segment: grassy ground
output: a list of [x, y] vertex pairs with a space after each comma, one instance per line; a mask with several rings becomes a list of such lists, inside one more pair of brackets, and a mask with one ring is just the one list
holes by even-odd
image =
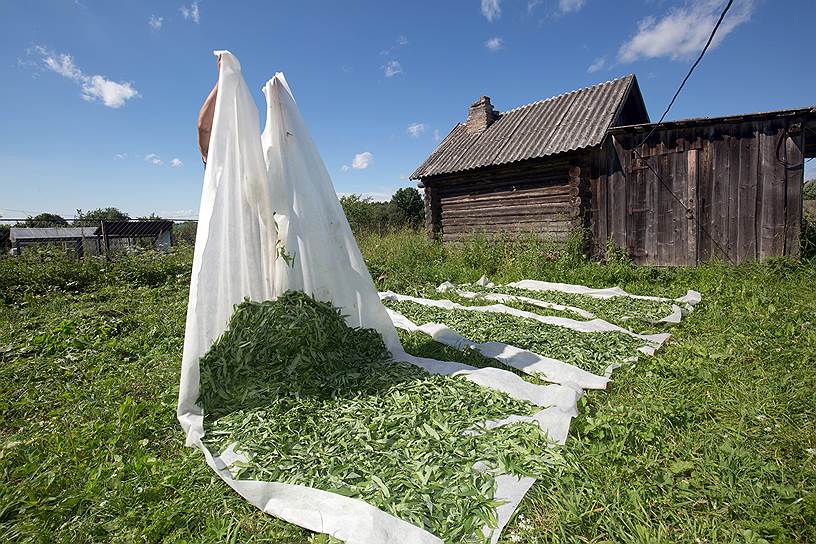
[[[779, 260], [734, 268], [714, 264], [696, 269], [635, 268], [620, 260], [604, 266], [568, 257], [555, 258], [552, 248], [529, 243], [491, 244], [480, 242], [445, 250], [409, 233], [361, 239], [361, 247], [378, 286], [412, 295], [444, 281], [475, 281], [484, 272], [496, 282], [531, 278], [603, 286], [619, 285], [633, 293], [680, 296], [690, 287], [703, 293], [703, 304], [673, 332], [675, 336], [658, 355], [616, 372], [609, 391], [588, 393], [563, 452], [567, 461], [560, 474], [535, 485], [503, 540], [507, 542], [816, 542], [816, 319], [816, 264]], [[187, 250], [168, 257], [140, 256], [111, 262], [87, 260], [79, 264], [63, 259], [0, 260], [0, 534], [12, 542], [321, 542], [326, 540], [258, 512], [230, 490], [206, 466], [198, 451], [186, 449], [174, 416], [191, 253]], [[404, 337], [414, 353], [480, 363], [478, 354], [461, 354], [417, 336]]]

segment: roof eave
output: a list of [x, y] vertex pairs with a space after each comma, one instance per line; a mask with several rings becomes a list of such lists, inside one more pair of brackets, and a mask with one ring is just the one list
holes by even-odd
[[[714, 123], [732, 123], [771, 118], [793, 117], [802, 115], [811, 116], [816, 116], [816, 106], [810, 107], [787, 109], [712, 117], [708, 117], [690, 118], [666, 121], [660, 123], [659, 127], [671, 127], [696, 126]], [[627, 125], [611, 127], [608, 132], [617, 134], [632, 131], [641, 131], [650, 130], [658, 124], [656, 123], [640, 123], [642, 124]]]

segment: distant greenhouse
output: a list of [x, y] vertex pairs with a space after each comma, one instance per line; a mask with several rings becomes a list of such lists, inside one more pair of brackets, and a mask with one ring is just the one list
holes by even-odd
[[19, 255], [27, 248], [34, 246], [48, 245], [57, 246], [80, 257], [86, 255], [95, 255], [100, 253], [99, 239], [94, 234], [94, 227], [50, 227], [46, 228], [12, 227], [10, 233], [11, 250], [13, 254]]
[[93, 226], [33, 228], [29, 227], [11, 227], [10, 232], [11, 249], [13, 254], [19, 255], [27, 248], [46, 245], [57, 246], [80, 257], [139, 247], [144, 248], [151, 247], [160, 250], [168, 250], [173, 244], [173, 222], [168, 220], [122, 220], [118, 221], [102, 221]]

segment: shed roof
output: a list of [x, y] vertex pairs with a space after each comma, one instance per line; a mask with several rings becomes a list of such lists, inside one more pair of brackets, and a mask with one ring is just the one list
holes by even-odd
[[[659, 129], [670, 129], [717, 124], [748, 122], [777, 119], [804, 117], [809, 120], [816, 118], [816, 106], [741, 114], [737, 114], [724, 116], [692, 118], [664, 121], [659, 124]], [[609, 129], [610, 133], [618, 134], [622, 133], [651, 131], [658, 123], [644, 123], [640, 124], [617, 126]]]
[[40, 228], [18, 227], [10, 227], [10, 240], [13, 242], [17, 241], [58, 240], [68, 240], [94, 236], [94, 232], [93, 228], [85, 227], [56, 227]]
[[426, 160], [411, 174], [411, 179], [415, 179], [542, 157], [599, 145], [614, 122], [632, 88], [637, 86], [636, 76], [632, 74], [620, 78], [532, 103], [501, 113], [498, 119], [480, 134], [470, 134], [463, 123], [458, 123]]
[[146, 236], [157, 236], [173, 227], [174, 221], [158, 219], [132, 221], [126, 220], [106, 221], [102, 221], [102, 226], [96, 228], [94, 234], [101, 236], [103, 233], [102, 228], [104, 225], [104, 234], [110, 237], [116, 237], [120, 238]]

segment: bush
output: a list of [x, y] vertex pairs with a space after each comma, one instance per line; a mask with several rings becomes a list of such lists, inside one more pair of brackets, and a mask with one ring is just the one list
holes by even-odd
[[16, 226], [34, 228], [63, 227], [68, 227], [68, 222], [62, 217], [56, 214], [48, 213], [41, 213], [35, 216], [30, 216], [24, 221]]
[[805, 182], [803, 189], [803, 200], [812, 200], [816, 199], [816, 178], [814, 178]]
[[354, 232], [366, 234], [374, 233], [381, 234], [390, 231], [408, 228], [413, 229], [419, 228], [424, 220], [424, 204], [416, 188], [402, 188], [396, 191], [389, 202], [378, 202], [369, 197], [364, 197], [358, 194], [343, 195], [340, 199], [344, 212]]
[[803, 216], [800, 234], [800, 255], [802, 259], [811, 259], [816, 257], [816, 221]]
[[41, 246], [28, 248], [20, 257], [0, 259], [0, 301], [8, 302], [24, 300], [28, 296], [35, 296], [57, 291], [70, 292], [91, 291], [105, 285], [124, 285], [153, 287], [169, 283], [189, 283], [192, 260], [192, 247], [174, 248], [170, 253], [151, 250], [141, 250], [119, 255], [109, 260], [100, 256], [89, 256], [78, 259], [57, 247]]
[[0, 256], [11, 248], [10, 240], [10, 227], [4, 224], [0, 224]]

